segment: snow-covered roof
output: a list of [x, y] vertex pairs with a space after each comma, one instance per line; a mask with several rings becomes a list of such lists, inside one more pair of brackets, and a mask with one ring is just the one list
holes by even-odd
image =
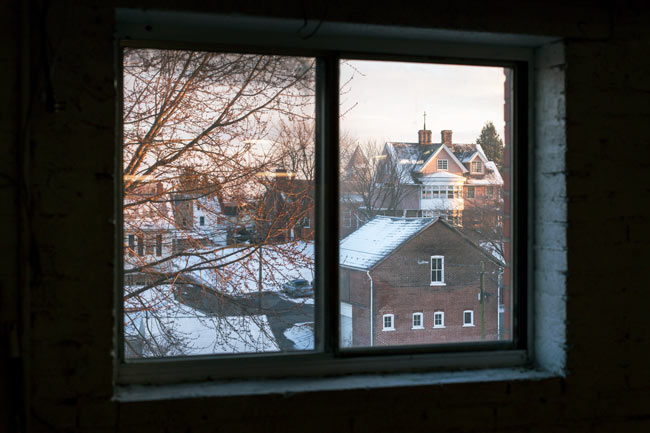
[[377, 216], [363, 226], [340, 241], [339, 253], [340, 265], [349, 268], [363, 270], [370, 270], [383, 259], [389, 255], [397, 248], [409, 239], [432, 223], [437, 218], [405, 218]]
[[488, 161], [485, 165], [485, 174], [478, 178], [471, 177], [467, 179], [467, 184], [471, 186], [480, 185], [503, 185], [503, 180], [500, 174], [498, 169], [493, 161]]
[[416, 183], [411, 173], [418, 169], [418, 168], [422, 163], [419, 146], [417, 143], [408, 143], [386, 142], [385, 149], [391, 160], [398, 164], [400, 172], [400, 179], [403, 184], [414, 184]]

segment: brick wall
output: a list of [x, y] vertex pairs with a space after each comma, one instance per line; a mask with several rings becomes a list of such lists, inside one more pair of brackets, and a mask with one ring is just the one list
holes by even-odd
[[[650, 235], [647, 178], [650, 144], [648, 136], [650, 65], [648, 55], [650, 12], [641, 2], [491, 2], [464, 0], [444, 4], [384, 2], [268, 2], [260, 6], [252, 2], [134, 1], [129, 7], [177, 8], [246, 14], [510, 33], [550, 34], [566, 40], [565, 62], [548, 65], [549, 69], [566, 73], [566, 112], [556, 99], [539, 108], [566, 122], [566, 165], [540, 175], [551, 182], [558, 170], [567, 175], [566, 194], [546, 198], [567, 204], [569, 220], [556, 219], [539, 234], [550, 234], [556, 225], [566, 226], [568, 260], [564, 272], [567, 290], [566, 377], [539, 381], [508, 381], [223, 398], [203, 398], [135, 403], [112, 402], [113, 281], [115, 241], [113, 234], [115, 92], [113, 70], [113, 1], [50, 2], [46, 14], [40, 3], [9, 0], [0, 5], [5, 85], [0, 119], [3, 155], [1, 166], [3, 247], [9, 257], [1, 262], [2, 318], [1, 350], [2, 396], [0, 429], [21, 426], [30, 431], [108, 432], [213, 431], [244, 432], [371, 431], [540, 432], [646, 432], [650, 430], [650, 356], [645, 349], [650, 343], [647, 306], [650, 302], [645, 263]], [[45, 104], [48, 86], [65, 109], [51, 112]], [[538, 250], [558, 248], [550, 235], [536, 238]], [[549, 151], [538, 156], [546, 161], [558, 160], [560, 154]], [[14, 335], [4, 323], [18, 324], [17, 345]], [[558, 127], [551, 125], [542, 133], [557, 133]], [[602, 171], [603, 155], [612, 155]]]

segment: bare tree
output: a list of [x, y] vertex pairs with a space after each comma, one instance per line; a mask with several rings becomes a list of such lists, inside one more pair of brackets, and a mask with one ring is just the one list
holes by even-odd
[[343, 175], [342, 188], [342, 205], [355, 207], [357, 211], [366, 221], [379, 214], [391, 214], [402, 208], [402, 204], [407, 192], [403, 177], [409, 175], [397, 161], [392, 161], [376, 142], [370, 141], [365, 143], [357, 145], [347, 161]]
[[[219, 337], [248, 342], [232, 350], [256, 351], [253, 337], [269, 332], [267, 323], [255, 322], [264, 312], [248, 310], [236, 299], [250, 292], [249, 282], [257, 280], [255, 252], [268, 249], [268, 284], [279, 285], [283, 277], [291, 278], [292, 270], [310, 267], [310, 256], [295, 245], [275, 245], [269, 231], [258, 233], [244, 245], [225, 247], [225, 232], [233, 222], [223, 213], [222, 204], [227, 201], [237, 207], [242, 225], [259, 226], [255, 221], [262, 218], [280, 230], [285, 230], [256, 205], [268, 190], [269, 182], [265, 175], [292, 158], [307, 173], [310, 162], [300, 160], [312, 156], [306, 151], [294, 155], [295, 149], [279, 152], [268, 145], [292, 125], [313, 123], [314, 59], [276, 56], [145, 49], [125, 49], [124, 55], [123, 122], [124, 223], [125, 241], [125, 327], [143, 347], [131, 348], [134, 355], [160, 356], [186, 353], [192, 336], [181, 336], [175, 329], [170, 309], [179, 307], [173, 301], [198, 288], [234, 305], [222, 311], [222, 319], [215, 328]], [[232, 336], [227, 318], [230, 313], [250, 318]], [[194, 300], [194, 307], [203, 307], [202, 314], [214, 315], [215, 305], [207, 306], [188, 295], [184, 301]], [[275, 350], [262, 344], [260, 350]], [[293, 212], [305, 212], [294, 207]]]

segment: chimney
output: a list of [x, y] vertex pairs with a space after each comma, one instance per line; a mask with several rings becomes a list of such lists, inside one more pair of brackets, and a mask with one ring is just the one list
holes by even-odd
[[441, 139], [442, 143], [446, 145], [447, 147], [451, 148], [452, 144], [452, 130], [442, 130], [441, 133]]
[[426, 113], [424, 113], [424, 120], [423, 129], [418, 131], [418, 142], [420, 146], [429, 145], [431, 145], [432, 141], [431, 140], [432, 135], [431, 131], [426, 129]]

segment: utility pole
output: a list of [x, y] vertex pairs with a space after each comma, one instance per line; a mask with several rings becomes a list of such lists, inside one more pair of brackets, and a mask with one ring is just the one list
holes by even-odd
[[260, 243], [258, 250], [259, 259], [258, 272], [258, 308], [261, 313], [262, 306], [262, 300], [263, 282], [262, 280], [263, 276], [263, 272], [262, 268], [263, 264], [263, 250], [262, 252], [263, 245]]
[[479, 272], [481, 284], [481, 340], [485, 340], [485, 264], [481, 261], [479, 268]]

